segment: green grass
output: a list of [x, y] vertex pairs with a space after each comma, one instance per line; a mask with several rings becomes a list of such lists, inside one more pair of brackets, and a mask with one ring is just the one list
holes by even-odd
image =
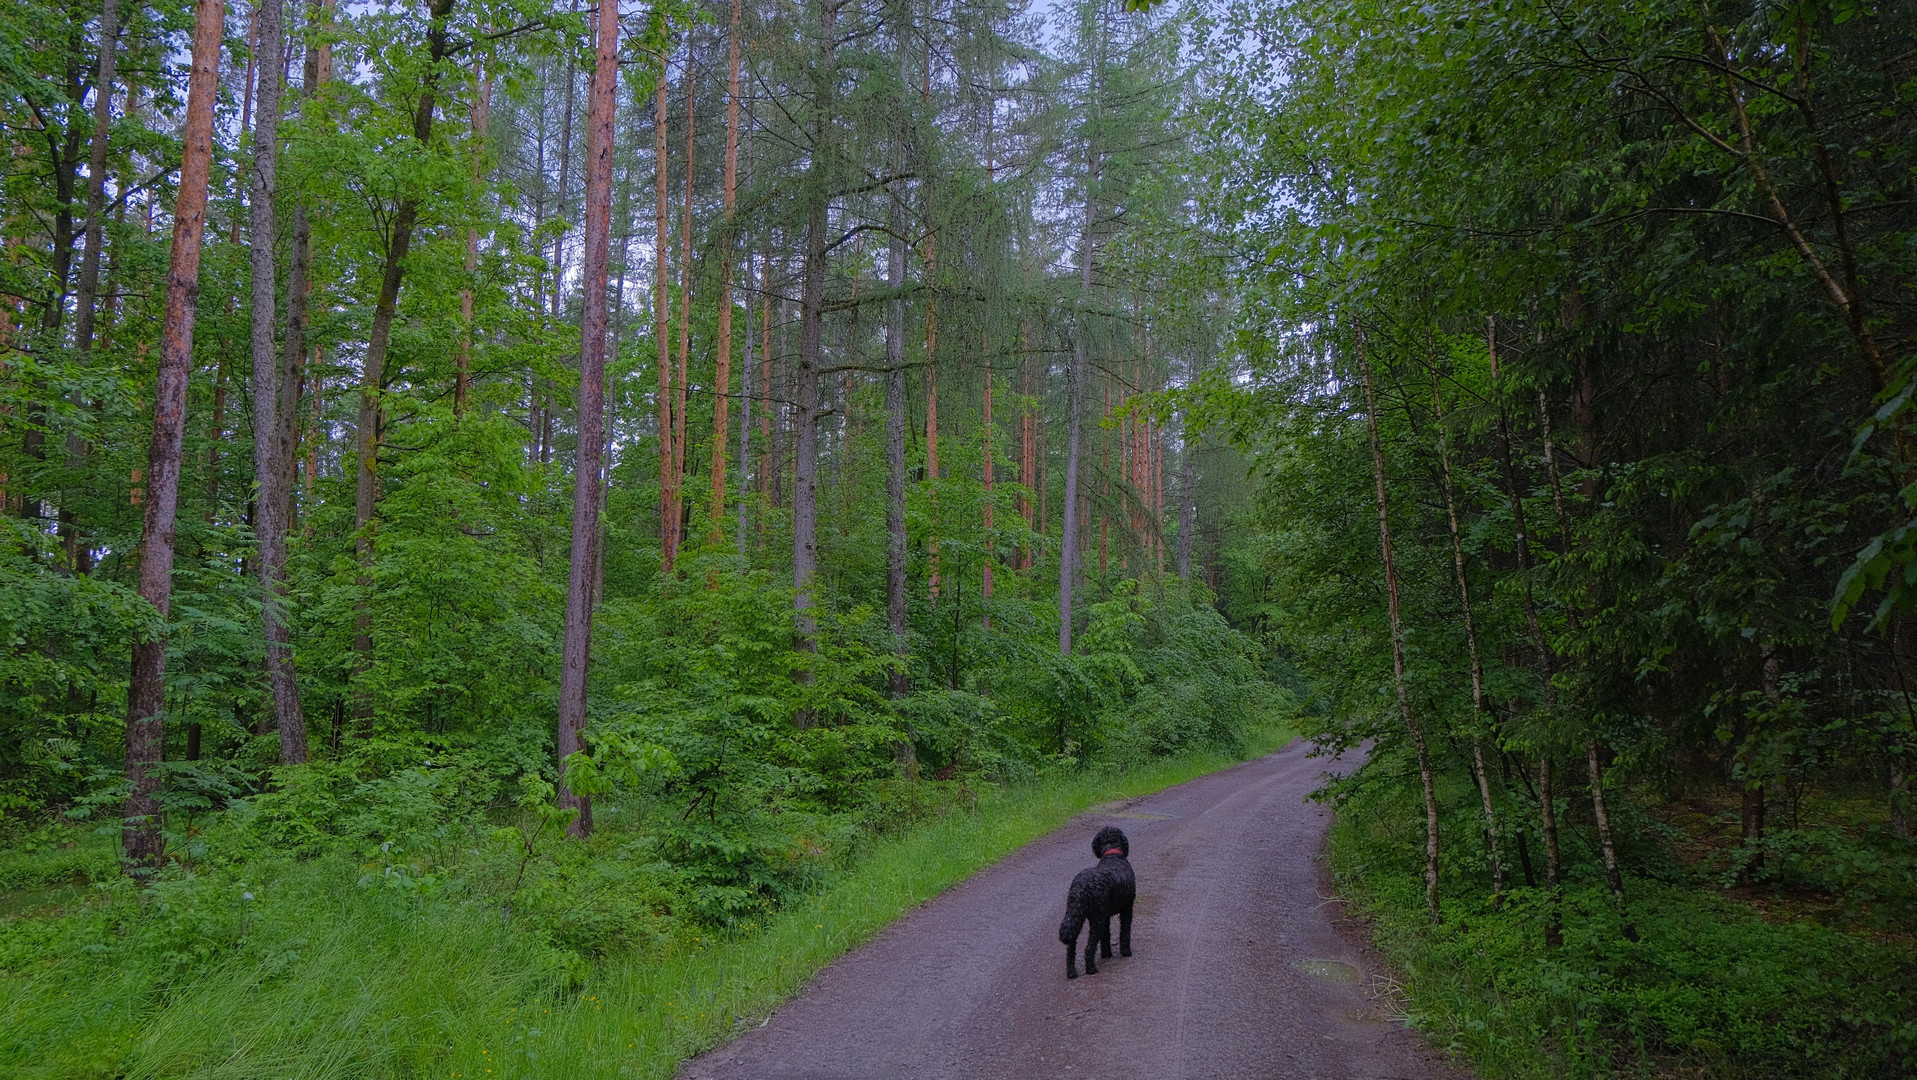
[[[31, 917], [0, 921], [0, 1073], [25, 1078], [399, 1078], [669, 1077], [678, 1063], [772, 1011], [824, 966], [904, 913], [1095, 804], [1150, 793], [1232, 764], [1239, 759], [1199, 753], [1116, 772], [1088, 771], [978, 792], [978, 798], [878, 839], [826, 887], [789, 904], [753, 932], [727, 938], [675, 939], [585, 968], [563, 963], [540, 935], [503, 917], [495, 895], [460, 890], [366, 887], [359, 862], [344, 854], [262, 860], [246, 867], [244, 880], [228, 874], [163, 882], [143, 895], [112, 879], [97, 887], [106, 896], [53, 918]], [[1252, 756], [1278, 749], [1290, 736], [1274, 729], [1255, 738]]]

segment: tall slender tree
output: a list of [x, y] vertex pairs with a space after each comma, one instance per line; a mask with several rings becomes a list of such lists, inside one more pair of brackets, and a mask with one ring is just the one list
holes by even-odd
[[278, 732], [282, 760], [290, 765], [306, 761], [308, 748], [285, 611], [285, 546], [291, 510], [291, 418], [297, 410], [296, 388], [284, 366], [275, 325], [277, 320], [276, 263], [278, 126], [284, 81], [282, 61], [283, 0], [256, 0], [259, 54], [265, 61], [259, 68], [251, 186], [252, 384], [254, 435], [255, 509], [254, 530], [258, 545], [263, 632], [274, 728]]
[[1428, 913], [1434, 922], [1441, 918], [1439, 891], [1439, 810], [1435, 789], [1434, 773], [1425, 732], [1412, 707], [1406, 673], [1403, 618], [1401, 612], [1399, 577], [1391, 529], [1384, 458], [1380, 437], [1373, 376], [1362, 327], [1355, 330], [1356, 353], [1361, 379], [1374, 474], [1381, 557], [1387, 589], [1387, 609], [1392, 648], [1393, 676], [1400, 713], [1413, 743], [1419, 768], [1426, 814], [1425, 888]]
[[[176, 199], [152, 431], [147, 458], [138, 593], [165, 619], [169, 614], [188, 383], [192, 360], [202, 241], [204, 235], [224, 9], [223, 0], [197, 0], [179, 185]], [[129, 688], [125, 776], [129, 786], [122, 832], [123, 856], [129, 868], [143, 873], [156, 867], [164, 846], [159, 819], [167, 638], [164, 630], [133, 645]]]
[[607, 300], [619, 19], [617, 0], [599, 0], [597, 15], [597, 49], [589, 96], [588, 140], [583, 229], [581, 380], [578, 403], [578, 436], [575, 464], [572, 531], [556, 744], [561, 778], [560, 804], [578, 811], [568, 826], [569, 836], [590, 836], [593, 826], [590, 798], [565, 785], [567, 759], [580, 749], [580, 734], [586, 722], [593, 593], [593, 542], [599, 531], [608, 317]]

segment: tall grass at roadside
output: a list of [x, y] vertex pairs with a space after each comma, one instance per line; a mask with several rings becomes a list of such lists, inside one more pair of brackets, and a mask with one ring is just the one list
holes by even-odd
[[[108, 925], [65, 950], [33, 938], [35, 921], [17, 920], [0, 933], [0, 1072], [25, 1078], [342, 1078], [613, 1078], [670, 1076], [680, 1061], [775, 1008], [823, 966], [923, 902], [1095, 804], [1149, 793], [1233, 764], [1238, 758], [1201, 753], [1146, 762], [1132, 769], [1055, 774], [1026, 784], [981, 788], [976, 799], [871, 842], [852, 866], [824, 888], [793, 902], [751, 932], [614, 956], [584, 972], [554, 964], [552, 951], [504, 916], [494, 898], [465, 893], [455, 884], [437, 889], [362, 884], [361, 867], [344, 855], [254, 867], [254, 884], [181, 882], [68, 918], [128, 919], [128, 905], [145, 905], [146, 947], [107, 955], [90, 950], [113, 935]], [[1255, 732], [1247, 757], [1269, 752], [1289, 741], [1287, 732]], [[186, 896], [193, 888], [224, 890], [220, 896]]]

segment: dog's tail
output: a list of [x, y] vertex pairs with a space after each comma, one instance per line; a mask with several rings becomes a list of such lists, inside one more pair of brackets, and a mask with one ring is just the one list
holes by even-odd
[[1068, 892], [1066, 913], [1059, 930], [1059, 940], [1066, 945], [1074, 945], [1087, 919], [1085, 911], [1085, 896], [1083, 888], [1075, 881]]

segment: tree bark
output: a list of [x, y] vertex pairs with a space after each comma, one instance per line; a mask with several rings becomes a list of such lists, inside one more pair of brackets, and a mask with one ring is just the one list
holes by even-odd
[[[733, 0], [728, 45], [729, 82], [726, 115], [726, 138], [723, 184], [723, 225], [720, 292], [717, 315], [714, 390], [714, 423], [710, 471], [711, 491], [708, 512], [711, 523], [711, 541], [715, 547], [722, 542], [722, 523], [724, 510], [731, 361], [733, 266], [732, 218], [736, 202], [739, 118], [740, 64], [740, 35], [742, 31], [742, 0]], [[742, 458], [741, 469], [747, 468]]]
[[[742, 337], [739, 450], [739, 469], [736, 538], [741, 571], [747, 569], [748, 545], [748, 509], [751, 486], [751, 455], [750, 441], [754, 384], [754, 346], [751, 298], [749, 294], [744, 305], [745, 325]], [[748, 292], [755, 287], [752, 254], [748, 247], [745, 268]]]
[[656, 194], [654, 270], [654, 310], [657, 357], [657, 392], [656, 407], [659, 447], [660, 521], [663, 573], [671, 573], [676, 560], [677, 540], [673, 436], [672, 375], [670, 348], [671, 325], [667, 262], [669, 247], [669, 167], [667, 150], [668, 114], [668, 72], [662, 67], [656, 95], [655, 128], [655, 168]]
[[[928, 291], [925, 318], [924, 354], [926, 406], [924, 435], [926, 448], [926, 476], [932, 520], [936, 522], [937, 482], [939, 477], [938, 430], [937, 304], [931, 291], [936, 265], [936, 239], [927, 238], [923, 255], [924, 284]], [[936, 607], [940, 594], [940, 542], [935, 530], [927, 539], [927, 579], [929, 600]]]
[[90, 351], [93, 342], [95, 318], [94, 303], [100, 274], [105, 210], [105, 186], [111, 117], [112, 88], [116, 75], [119, 23], [118, 14], [119, 0], [103, 0], [100, 33], [100, 52], [94, 104], [94, 124], [89, 151], [88, 205], [84, 229], [84, 253], [76, 300], [75, 347], [81, 354]]
[[1073, 354], [1067, 378], [1068, 416], [1067, 456], [1060, 551], [1059, 604], [1060, 619], [1059, 644], [1061, 656], [1072, 654], [1075, 612], [1073, 595], [1082, 559], [1079, 532], [1079, 470], [1082, 436], [1083, 389], [1086, 378], [1090, 296], [1092, 287], [1096, 190], [1100, 169], [1100, 157], [1095, 133], [1088, 142], [1086, 194], [1080, 241], [1080, 288], [1073, 328]]
[[[1620, 910], [1624, 908], [1625, 898], [1616, 852], [1616, 847], [1604, 798], [1599, 750], [1595, 737], [1587, 733], [1584, 743], [1594, 817], [1599, 836], [1607, 884]], [[1565, 555], [1571, 552], [1569, 521], [1556, 462], [1549, 408], [1545, 393], [1540, 389], [1537, 396], [1545, 462], [1561, 544]], [[1593, 459], [1594, 451], [1588, 416], [1585, 425], [1585, 455], [1587, 463]], [[1623, 926], [1624, 935], [1635, 942], [1638, 936], [1634, 926], [1627, 918]], [[1575, 626], [1581, 621], [1575, 606], [1565, 605]], [[1587, 383], [1580, 386], [1580, 400], [1588, 402], [1589, 388]], [[1587, 499], [1592, 491], [1586, 490]]]
[[[164, 619], [169, 615], [177, 506], [202, 241], [205, 227], [215, 102], [224, 14], [222, 0], [197, 0], [181, 167], [166, 293], [152, 435], [147, 460], [138, 592]], [[134, 644], [128, 695], [126, 774], [130, 792], [123, 811], [122, 854], [129, 871], [152, 872], [163, 854], [159, 797], [165, 699], [166, 636], [163, 629], [154, 638]]]
[[[1543, 696], [1547, 710], [1556, 710], [1555, 654], [1543, 632], [1531, 581], [1532, 562], [1522, 492], [1515, 468], [1508, 418], [1499, 404], [1500, 462], [1505, 476], [1514, 532], [1514, 550], [1522, 583], [1521, 600], [1528, 631], [1538, 655]], [[1546, 879], [1550, 897], [1545, 937], [1548, 945], [1555, 947], [1562, 944], [1560, 852], [1553, 791], [1553, 770], [1549, 747], [1540, 748], [1538, 790], [1541, 830], [1546, 849]], [[1495, 316], [1487, 316], [1487, 344], [1492, 382], [1497, 385], [1499, 369]], [[1522, 853], [1523, 833], [1519, 834]]]
[[258, 546], [266, 671], [283, 763], [298, 764], [307, 760], [308, 748], [285, 611], [285, 547], [290, 507], [290, 416], [297, 405], [276, 335], [276, 231], [277, 133], [284, 79], [282, 67], [283, 0], [256, 0], [258, 52], [267, 61], [259, 67], [252, 176], [250, 249], [252, 282], [252, 380], [256, 498], [254, 530]]
[[684, 544], [686, 510], [684, 504], [687, 451], [687, 420], [693, 272], [692, 261], [692, 211], [694, 184], [695, 116], [695, 85], [691, 76], [692, 44], [690, 32], [688, 38], [685, 123], [686, 127], [683, 210], [680, 257], [680, 321], [678, 329], [678, 364], [674, 397], [674, 482], [675, 502], [672, 522], [675, 533], [675, 550]]
[[1461, 530], [1456, 503], [1439, 373], [1434, 365], [1432, 372], [1434, 413], [1450, 539], [1471, 678], [1474, 728], [1472, 732], [1473, 768], [1485, 819], [1485, 842], [1488, 865], [1492, 875], [1494, 905], [1501, 901], [1504, 884], [1504, 873], [1498, 849], [1497, 819], [1488, 775], [1485, 768], [1480, 727], [1489, 723], [1489, 717], [1484, 705], [1484, 671], [1475, 631], [1475, 625], [1462, 546]]
[[1186, 435], [1180, 446], [1181, 457], [1178, 484], [1179, 512], [1179, 532], [1176, 550], [1177, 575], [1188, 582], [1191, 578], [1191, 566], [1193, 537], [1196, 527], [1196, 509], [1195, 490], [1196, 482], [1195, 447], [1186, 428]]
[[[906, 306], [903, 294], [905, 279], [905, 213], [903, 192], [889, 192], [888, 211], [887, 285], [891, 295], [887, 302], [885, 334], [886, 489], [886, 595], [888, 622], [896, 663], [889, 676], [889, 688], [893, 698], [902, 698], [909, 692], [907, 623], [907, 590], [908, 552], [905, 515], [906, 492], [905, 475], [906, 393], [905, 346]], [[894, 169], [903, 172], [905, 132], [897, 132]], [[899, 39], [902, 70], [906, 31], [901, 27]]]
[[[822, 323], [825, 287], [827, 214], [836, 156], [833, 132], [836, 91], [836, 26], [841, 0], [819, 0], [820, 55], [814, 78], [816, 107], [812, 136], [812, 160], [805, 190], [806, 216], [799, 347], [795, 389], [795, 461], [794, 524], [795, 648], [808, 653], [817, 651], [813, 589], [817, 563], [817, 483], [819, 372], [822, 355]], [[812, 682], [812, 671], [808, 667], [797, 673], [801, 682]]]
[[984, 534], [984, 556], [981, 562], [982, 627], [988, 631], [991, 626], [991, 602], [994, 590], [994, 565], [995, 559], [993, 487], [994, 481], [995, 432], [993, 426], [993, 375], [989, 340], [981, 334], [981, 351], [984, 366], [981, 405], [981, 438], [983, 502], [982, 519]]
[[1419, 766], [1426, 814], [1426, 899], [1430, 917], [1435, 923], [1441, 919], [1439, 892], [1439, 816], [1434, 783], [1434, 773], [1424, 732], [1410, 704], [1403, 643], [1404, 634], [1397, 572], [1389, 520], [1386, 481], [1372, 377], [1362, 328], [1356, 329], [1356, 350], [1362, 380], [1375, 483], [1382, 559], [1387, 587], [1388, 613], [1392, 643], [1394, 683], [1401, 715], [1413, 742]]
[[588, 140], [583, 229], [581, 381], [578, 402], [578, 429], [570, 556], [556, 746], [560, 772], [559, 805], [579, 812], [567, 826], [568, 835], [582, 839], [593, 832], [592, 808], [589, 796], [572, 791], [565, 782], [566, 760], [580, 749], [580, 735], [587, 719], [587, 680], [591, 633], [595, 539], [599, 528], [608, 313], [607, 294], [610, 234], [614, 107], [617, 73], [618, 8], [616, 0], [599, 0], [597, 16], [597, 53], [589, 94]]
[[760, 390], [761, 400], [760, 432], [762, 444], [759, 483], [760, 493], [767, 501], [768, 506], [776, 507], [777, 501], [773, 496], [777, 457], [775, 453], [773, 419], [774, 412], [772, 374], [770, 269], [771, 263], [770, 252], [762, 254], [760, 274], [761, 310]]

